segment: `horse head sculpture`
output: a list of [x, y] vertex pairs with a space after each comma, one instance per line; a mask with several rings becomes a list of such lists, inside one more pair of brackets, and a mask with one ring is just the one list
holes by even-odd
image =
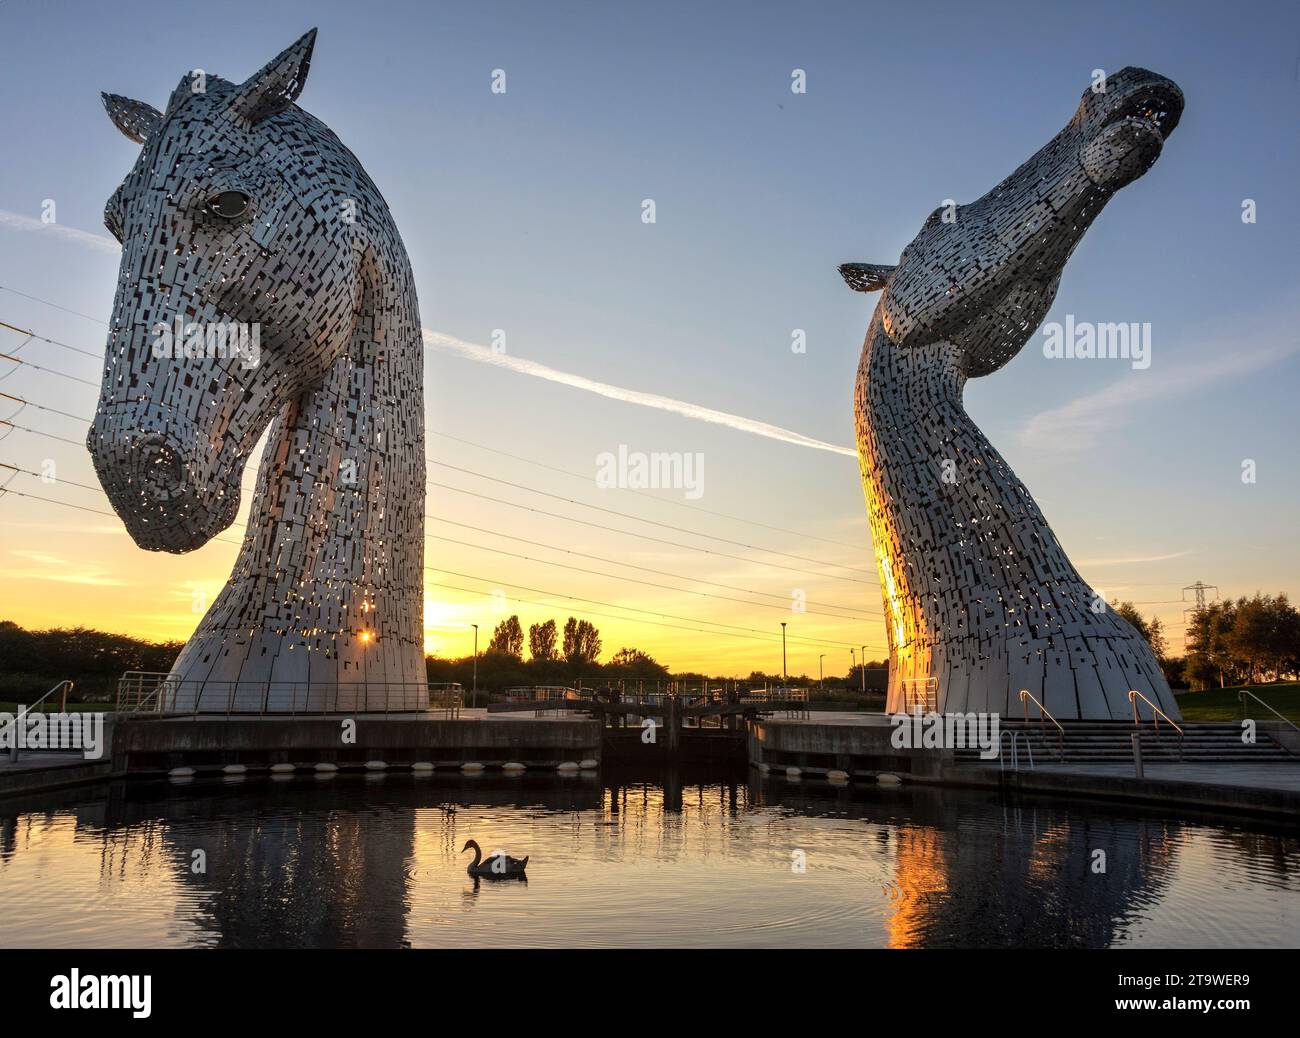
[[1087, 228], [1115, 193], [1150, 169], [1182, 114], [1183, 98], [1174, 82], [1145, 70], [1127, 67], [1086, 92], [1073, 118], [1052, 140], [990, 192], [971, 204], [943, 206], [931, 215], [896, 265], [845, 263], [839, 270], [852, 289], [882, 293], [868, 330], [857, 378], [855, 406], [860, 462], [883, 592], [891, 657], [888, 710], [911, 706], [910, 689], [927, 688], [927, 700], [946, 710], [1019, 711], [1018, 693], [1026, 689], [1058, 717], [1121, 717], [1131, 709], [1128, 692], [1136, 689], [1177, 717], [1176, 705], [1151, 649], [1133, 627], [1109, 610], [1072, 567], [1028, 491], [966, 414], [961, 398], [966, 379], [990, 374], [1010, 362], [1039, 327], [1055, 297], [1062, 270]]
[[265, 709], [302, 709], [306, 683], [344, 708], [335, 685], [424, 683], [422, 607], [424, 461], [421, 326], [409, 262], [384, 200], [357, 161], [328, 127], [295, 105], [306, 81], [316, 36], [313, 29], [240, 85], [197, 71], [184, 76], [162, 112], [126, 97], [103, 95], [110, 120], [142, 149], [132, 170], [105, 206], [105, 224], [124, 246], [99, 404], [86, 442], [101, 482], [131, 536], [143, 549], [185, 552], [198, 548], [233, 522], [240, 506], [240, 477], [257, 442], [270, 427], [245, 540], [231, 578], [171, 671], [181, 707], [208, 685], [230, 686], [236, 698], [257, 696]]

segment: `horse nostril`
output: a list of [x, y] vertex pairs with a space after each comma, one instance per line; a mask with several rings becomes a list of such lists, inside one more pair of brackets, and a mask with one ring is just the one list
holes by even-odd
[[142, 438], [137, 445], [142, 465], [149, 474], [178, 484], [182, 482], [184, 475], [184, 467], [181, 457], [168, 443], [164, 437], [158, 434], [150, 434]]

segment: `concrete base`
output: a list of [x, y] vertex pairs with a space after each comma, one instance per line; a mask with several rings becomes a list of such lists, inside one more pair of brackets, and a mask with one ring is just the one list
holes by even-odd
[[824, 776], [833, 771], [841, 771], [853, 778], [873, 778], [883, 773], [924, 781], [939, 781], [945, 763], [951, 766], [952, 754], [946, 751], [927, 751], [920, 753], [895, 748], [891, 743], [892, 728], [886, 715], [852, 714], [829, 720], [810, 718], [806, 720], [763, 720], [750, 723], [748, 730], [748, 752], [751, 765], [767, 764], [773, 772], [784, 773], [788, 768], [796, 767], [807, 776]]
[[251, 770], [287, 764], [309, 769], [321, 763], [364, 769], [368, 761], [383, 761], [391, 768], [408, 768], [417, 763], [458, 768], [469, 761], [496, 768], [508, 762], [521, 762], [533, 770], [585, 758], [601, 760], [601, 727], [596, 721], [567, 719], [542, 721], [420, 719], [416, 718], [334, 718], [162, 719], [144, 718], [119, 721], [113, 742], [113, 774], [165, 773], [181, 765], [215, 772], [230, 764], [242, 764]]
[[40, 792], [99, 781], [111, 776], [111, 762], [107, 760], [86, 760], [78, 755], [41, 754], [21, 756], [18, 762], [12, 764], [6, 763], [0, 770], [0, 797]]
[[1161, 804], [1221, 813], [1300, 817], [1300, 763], [1243, 764], [1231, 763], [1148, 764], [1145, 779], [1135, 779], [1132, 766], [1040, 763], [1033, 769], [1000, 769], [996, 763], [977, 765], [956, 762], [951, 749], [897, 749], [891, 743], [892, 726], [887, 715], [843, 715], [827, 720], [765, 720], [751, 723], [748, 732], [749, 762], [763, 774], [781, 776], [796, 767], [804, 778], [825, 777], [836, 771], [847, 772], [853, 780], [887, 781], [882, 775], [895, 775], [907, 782], [1051, 795], [1058, 798], [1096, 798]]
[[1214, 812], [1300, 818], [1300, 766], [1276, 765], [1268, 767], [1273, 779], [1290, 779], [1265, 785], [1240, 780], [1250, 776], [1233, 773], [1252, 770], [1250, 765], [1226, 764], [1210, 770], [1203, 781], [1178, 776], [1177, 766], [1147, 766], [1145, 778], [1135, 778], [1131, 768], [1116, 767], [1107, 769], [1049, 765], [1018, 771], [1000, 771], [995, 767], [955, 767], [945, 771], [945, 783], [967, 787], [997, 788], [1003, 791], [1162, 804]]

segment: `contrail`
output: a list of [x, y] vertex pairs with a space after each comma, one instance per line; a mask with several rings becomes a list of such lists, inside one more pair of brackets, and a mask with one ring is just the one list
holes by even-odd
[[[656, 394], [627, 389], [558, 370], [539, 363], [509, 356], [429, 329], [421, 329], [425, 345], [452, 353], [463, 358], [493, 365], [621, 401], [664, 411], [790, 444], [852, 457], [858, 456], [856, 449], [826, 442], [768, 423]], [[51, 232], [75, 243], [108, 253], [119, 253], [120, 245], [112, 238], [56, 224], [48, 224], [0, 208], [0, 224], [19, 230]]]
[[5, 210], [0, 210], [0, 224], [19, 230], [51, 233], [102, 252], [116, 254], [120, 252], [120, 246], [117, 241], [109, 237], [66, 226], [56, 223], [47, 223]]
[[853, 457], [858, 456], [855, 449], [826, 442], [774, 425], [656, 394], [627, 389], [558, 370], [536, 362], [514, 357], [428, 329], [422, 329], [424, 344], [473, 361], [491, 364], [518, 373], [540, 378], [617, 400], [666, 411], [690, 418], [796, 445]]

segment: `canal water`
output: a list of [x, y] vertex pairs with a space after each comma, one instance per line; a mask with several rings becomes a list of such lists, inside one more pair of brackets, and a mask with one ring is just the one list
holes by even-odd
[[[1300, 945], [1300, 840], [1293, 829], [1168, 815], [1132, 807], [1036, 800], [1006, 801], [988, 793], [919, 787], [847, 787], [736, 775], [621, 777], [606, 771], [600, 777], [412, 775], [109, 784], [26, 799], [21, 809], [0, 801], [0, 947], [135, 946], [315, 947], [714, 946], [740, 947], [1251, 947]], [[526, 880], [474, 881], [460, 847], [472, 837], [484, 848], [530, 857]]]

